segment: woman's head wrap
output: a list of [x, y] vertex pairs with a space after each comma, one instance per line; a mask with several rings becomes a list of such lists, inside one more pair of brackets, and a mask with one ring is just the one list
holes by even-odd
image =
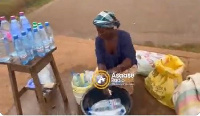
[[120, 24], [120, 23], [116, 18], [113, 12], [105, 11], [101, 11], [103, 12], [100, 12], [94, 20], [93, 23], [95, 26], [102, 28], [116, 28], [114, 27], [119, 28]]

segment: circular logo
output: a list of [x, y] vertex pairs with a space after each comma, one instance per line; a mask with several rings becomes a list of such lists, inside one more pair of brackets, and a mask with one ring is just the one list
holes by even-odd
[[95, 87], [99, 89], [104, 89], [108, 87], [110, 83], [110, 76], [107, 72], [102, 70], [99, 70], [97, 71], [93, 74], [92, 81]]

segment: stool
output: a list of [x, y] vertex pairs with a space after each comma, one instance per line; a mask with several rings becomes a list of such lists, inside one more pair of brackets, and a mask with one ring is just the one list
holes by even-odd
[[27, 73], [29, 73], [33, 79], [35, 86], [35, 90], [36, 96], [40, 106], [41, 112], [43, 115], [47, 115], [48, 113], [48, 109], [47, 105], [45, 101], [45, 97], [43, 95], [42, 86], [40, 83], [39, 79], [38, 74], [46, 65], [50, 63], [51, 66], [54, 74], [55, 76], [56, 84], [55, 84], [59, 89], [62, 96], [63, 102], [64, 100], [64, 105], [67, 106], [68, 99], [65, 93], [64, 87], [61, 80], [58, 70], [55, 63], [54, 58], [52, 54], [56, 49], [56, 48], [52, 50], [42, 58], [37, 57], [27, 65], [22, 65], [18, 62], [4, 63], [0, 63], [1, 64], [6, 64], [8, 68], [9, 76], [12, 89], [13, 96], [16, 108], [17, 113], [18, 115], [22, 115], [23, 114], [20, 99], [20, 97], [26, 92], [27, 88], [25, 87], [23, 87], [19, 92], [18, 89], [17, 82], [16, 80], [15, 71]]

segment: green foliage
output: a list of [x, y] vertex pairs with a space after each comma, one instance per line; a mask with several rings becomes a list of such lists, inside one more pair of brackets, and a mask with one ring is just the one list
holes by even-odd
[[200, 44], [190, 44], [176, 45], [178, 46], [174, 45], [155, 45], [151, 42], [146, 42], [143, 44], [137, 44], [140, 45], [151, 47], [155, 47], [167, 49], [175, 50], [179, 50], [191, 52], [200, 53]]
[[20, 11], [30, 11], [30, 9], [38, 8], [39, 7], [51, 1], [52, 0], [0, 0], [0, 16], [6, 16], [6, 17], [8, 20], [11, 15], [15, 15]]
[[200, 44], [183, 44], [185, 45], [177, 46], [161, 46], [161, 48], [172, 49], [186, 51], [198, 53], [200, 53]]

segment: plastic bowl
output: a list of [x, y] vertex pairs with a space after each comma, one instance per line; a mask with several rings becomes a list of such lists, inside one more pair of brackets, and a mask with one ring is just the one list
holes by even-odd
[[89, 89], [86, 93], [85, 95], [84, 93], [83, 100], [81, 102], [81, 108], [82, 112], [86, 115], [90, 115], [88, 113], [88, 109], [92, 107], [92, 105], [100, 101], [100, 100], [111, 99], [120, 98], [121, 100], [122, 105], [124, 105], [126, 109], [126, 115], [130, 114], [132, 107], [132, 100], [129, 94], [125, 89], [114, 86], [110, 86], [109, 88], [112, 92], [112, 97], [111, 95], [108, 99], [108, 95], [107, 97], [103, 92], [103, 90], [95, 88], [94, 87]]

